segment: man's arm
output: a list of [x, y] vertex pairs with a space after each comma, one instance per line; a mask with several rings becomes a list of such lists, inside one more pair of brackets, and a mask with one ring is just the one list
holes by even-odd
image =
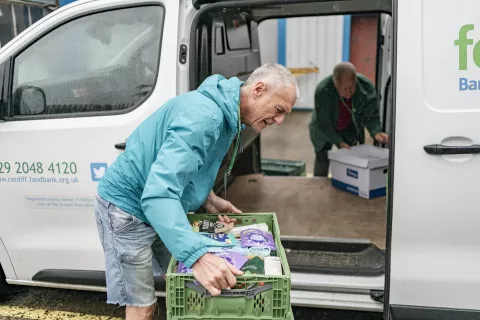
[[327, 139], [330, 144], [339, 146], [343, 141], [334, 129], [335, 124], [331, 122], [330, 106], [331, 102], [327, 94], [321, 91], [317, 91], [315, 94], [315, 111], [317, 116], [317, 120], [320, 131], [324, 133]]
[[192, 176], [205, 161], [208, 154], [214, 147], [219, 135], [222, 124], [221, 120], [207, 109], [197, 106], [193, 108], [186, 108], [169, 126], [166, 133], [166, 138], [159, 151], [156, 160], [153, 164], [147, 179], [142, 198], [142, 207], [145, 215], [175, 259], [185, 264], [188, 269], [202, 256], [207, 252], [205, 238], [192, 230], [180, 201], [184, 189], [189, 182]]
[[366, 97], [367, 101], [367, 104], [365, 108], [364, 117], [364, 122], [367, 129], [372, 137], [375, 137], [377, 134], [382, 132], [380, 121], [378, 101], [377, 97], [375, 93], [371, 93], [369, 97]]
[[375, 137], [377, 134], [382, 132], [380, 121], [379, 112], [378, 100], [375, 85], [371, 81], [371, 80], [364, 76], [359, 74], [358, 77], [362, 87], [361, 91], [364, 95], [363, 99], [367, 102], [364, 108], [363, 117], [363, 122], [372, 137]]
[[208, 213], [232, 213], [239, 214], [243, 212], [237, 208], [230, 202], [217, 196], [213, 191], [211, 191], [203, 205], [205, 209], [206, 209]]

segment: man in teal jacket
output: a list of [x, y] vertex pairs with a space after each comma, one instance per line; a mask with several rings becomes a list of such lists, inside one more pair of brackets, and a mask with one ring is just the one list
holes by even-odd
[[364, 76], [357, 73], [355, 67], [350, 63], [346, 62], [336, 65], [332, 75], [327, 77], [319, 83], [316, 89], [314, 98], [315, 106], [309, 126], [310, 136], [316, 155], [314, 170], [314, 176], [327, 176], [329, 164], [328, 152], [334, 144], [339, 148], [348, 148], [357, 143], [365, 143], [364, 130], [365, 126], [373, 138], [381, 144], [388, 143], [389, 136], [381, 130], [375, 86]]
[[[95, 209], [100, 238], [105, 252], [107, 288], [107, 303], [126, 305], [127, 319], [150, 318], [156, 302], [152, 264], [163, 274], [167, 269], [170, 253], [188, 268], [192, 268], [195, 279], [215, 296], [220, 294], [220, 290], [233, 286], [241, 272], [223, 259], [207, 253], [207, 238], [194, 232], [187, 219], [186, 213], [194, 211], [203, 205], [210, 212], [242, 213], [229, 202], [218, 197], [211, 191], [223, 158], [233, 141], [236, 150], [243, 125], [249, 126], [257, 133], [269, 125], [282, 123], [284, 118], [291, 110], [298, 96], [298, 87], [295, 79], [287, 68], [277, 64], [266, 64], [254, 71], [245, 83], [236, 78], [226, 79], [219, 75], [210, 76], [195, 90], [171, 99], [144, 121], [127, 140], [126, 149], [107, 170], [99, 185]], [[220, 216], [222, 220], [230, 221], [230, 217]]]

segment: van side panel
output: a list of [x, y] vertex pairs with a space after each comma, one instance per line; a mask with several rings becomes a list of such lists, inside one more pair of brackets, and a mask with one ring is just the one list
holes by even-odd
[[[480, 310], [479, 290], [480, 286], [480, 239], [479, 235], [480, 219], [478, 201], [479, 187], [480, 157], [471, 153], [438, 155], [427, 152], [429, 145], [466, 146], [480, 143], [480, 81], [480, 26], [478, 18], [480, 2], [476, 0], [443, 1], [431, 0], [398, 0], [396, 89], [394, 153], [395, 175], [393, 190], [390, 291], [389, 302], [394, 308], [429, 309], [448, 309], [452, 311], [472, 311]], [[415, 319], [453, 319], [453, 317], [419, 316]], [[412, 319], [407, 311], [401, 319]]]
[[[122, 151], [115, 147], [125, 141], [133, 130], [150, 115], [176, 94], [177, 40], [179, 0], [151, 0], [147, 2], [132, 0], [99, 0], [73, 3], [60, 9], [31, 29], [2, 51], [0, 62], [13, 59], [13, 76], [18, 71], [17, 80], [12, 81], [12, 86], [29, 82], [47, 83], [43, 90], [50, 103], [41, 110], [23, 108], [12, 108], [11, 116], [0, 124], [0, 140], [3, 168], [0, 172], [0, 194], [4, 195], [0, 207], [0, 235], [12, 261], [18, 280], [29, 281], [46, 270], [104, 271], [105, 259], [99, 238], [93, 205], [98, 183], [105, 171]], [[27, 67], [36, 63], [35, 57], [44, 55], [43, 47], [53, 46], [49, 39], [58, 39], [57, 44], [74, 34], [95, 39], [87, 41], [93, 46], [82, 45], [75, 41], [49, 48], [58, 54], [58, 60], [36, 64], [35, 73]], [[106, 18], [119, 22], [111, 28], [112, 40], [104, 44], [80, 29], [91, 24], [77, 21], [96, 23]], [[79, 50], [70, 50], [74, 45], [94, 53], [82, 55], [72, 67], [76, 69], [64, 77], [55, 77], [59, 64], [68, 71], [71, 65], [65, 59], [72, 59], [69, 53], [79, 56]], [[68, 83], [72, 90], [51, 90], [53, 81]], [[68, 99], [81, 102], [67, 105], [56, 102]], [[131, 106], [132, 97], [131, 92], [135, 93], [135, 104]], [[36, 79], [32, 79], [32, 74], [42, 74]], [[125, 17], [136, 18], [131, 23]], [[126, 102], [118, 101], [127, 95]], [[7, 92], [13, 96], [14, 88]], [[89, 76], [85, 81], [84, 70]], [[114, 98], [119, 102], [112, 106]], [[127, 88], [117, 94], [120, 88]]]

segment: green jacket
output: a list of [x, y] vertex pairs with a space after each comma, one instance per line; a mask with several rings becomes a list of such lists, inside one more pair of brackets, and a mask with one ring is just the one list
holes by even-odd
[[[339, 96], [334, 86], [332, 76], [330, 75], [321, 81], [318, 85], [315, 91], [315, 105], [311, 121], [309, 125], [311, 141], [317, 153], [328, 143], [338, 146], [343, 141], [339, 134], [335, 130], [339, 113]], [[352, 125], [356, 124], [363, 141], [363, 139], [365, 126], [373, 137], [378, 133], [382, 132], [379, 116], [379, 107], [375, 87], [367, 77], [357, 73], [356, 91], [353, 97], [354, 117]]]

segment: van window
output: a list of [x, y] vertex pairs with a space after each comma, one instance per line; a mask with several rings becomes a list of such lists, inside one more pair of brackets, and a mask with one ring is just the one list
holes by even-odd
[[25, 109], [20, 102], [23, 98], [14, 99], [13, 111], [15, 116], [38, 114], [74, 114], [88, 112], [100, 112], [124, 110], [135, 105], [152, 91], [158, 68], [164, 9], [159, 6], [144, 6], [97, 13], [74, 20], [58, 27], [40, 39], [17, 56], [14, 61], [13, 97], [17, 97], [17, 92], [24, 92], [24, 88], [39, 88], [44, 94], [47, 104], [43, 107]]

